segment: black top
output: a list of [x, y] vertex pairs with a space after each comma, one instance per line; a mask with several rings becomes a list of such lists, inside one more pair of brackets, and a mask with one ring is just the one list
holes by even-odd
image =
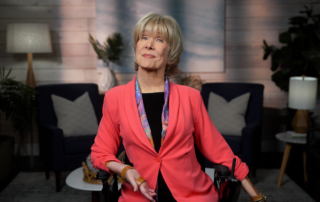
[[[155, 150], [158, 154], [161, 144], [162, 121], [161, 119], [162, 111], [164, 103], [164, 95], [163, 91], [158, 93], [143, 93], [142, 96], [145, 110], [147, 118], [150, 128], [155, 147]], [[158, 180], [158, 196], [159, 202], [165, 201], [166, 202], [176, 202], [171, 193], [165, 182], [161, 173], [159, 169]]]

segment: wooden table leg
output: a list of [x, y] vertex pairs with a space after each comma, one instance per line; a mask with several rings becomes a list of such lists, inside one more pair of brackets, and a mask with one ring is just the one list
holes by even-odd
[[303, 152], [303, 162], [304, 176], [304, 181], [307, 182], [307, 178], [306, 165], [306, 151], [304, 147]]
[[100, 192], [98, 191], [92, 191], [92, 202], [100, 202]]
[[288, 143], [286, 143], [286, 145], [284, 153], [282, 162], [279, 176], [278, 181], [278, 182], [277, 186], [279, 187], [281, 186], [281, 182], [284, 174], [287, 162], [290, 152], [291, 148], [292, 148], [292, 144]]

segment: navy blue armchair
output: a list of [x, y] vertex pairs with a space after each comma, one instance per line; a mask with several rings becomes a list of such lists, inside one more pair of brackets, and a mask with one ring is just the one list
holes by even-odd
[[97, 84], [53, 84], [51, 85], [40, 85], [35, 88], [39, 94], [36, 98], [38, 131], [39, 136], [40, 158], [44, 161], [46, 173], [46, 179], [49, 179], [49, 171], [55, 172], [56, 184], [56, 191], [60, 192], [60, 185], [61, 171], [69, 171], [77, 168], [81, 166], [81, 163], [86, 161], [86, 157], [90, 154], [92, 145], [96, 134], [89, 134], [85, 136], [68, 137], [64, 139], [63, 130], [57, 127], [57, 120], [53, 106], [51, 95], [54, 94], [72, 101], [82, 95], [87, 91], [91, 100], [98, 122], [102, 118], [102, 112], [98, 88]]
[[[245, 118], [246, 126], [243, 128], [241, 136], [237, 136], [227, 135], [222, 134], [226, 141], [229, 145], [234, 153], [236, 155], [244, 162], [248, 165], [249, 169], [255, 177], [257, 159], [261, 151], [261, 128], [262, 122], [263, 100], [263, 94], [264, 86], [260, 84], [242, 83], [207, 83], [202, 86], [201, 94], [205, 105], [208, 110], [208, 102], [210, 91], [224, 98], [228, 102], [237, 97], [244, 94], [249, 92], [250, 96], [246, 113]], [[206, 167], [213, 167], [212, 163], [206, 159]]]

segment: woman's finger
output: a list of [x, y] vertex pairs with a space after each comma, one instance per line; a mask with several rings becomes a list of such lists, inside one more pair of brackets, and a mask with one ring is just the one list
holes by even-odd
[[149, 189], [146, 182], [143, 182], [140, 186], [140, 192], [148, 199], [153, 202], [155, 202], [155, 200], [153, 199], [153, 195], [154, 197], [155, 193], [150, 193]]
[[149, 188], [149, 193], [152, 194], [156, 194], [154, 190], [150, 189]]
[[[139, 177], [140, 176], [138, 172], [134, 169], [129, 169], [126, 173], [125, 178], [126, 176], [126, 180], [130, 183], [134, 190], [134, 192], [138, 191], [139, 187], [136, 181]], [[155, 202], [156, 201], [152, 198], [157, 194], [154, 191], [154, 190], [148, 188], [147, 184], [144, 180], [140, 186], [140, 192], [148, 199], [153, 202]]]

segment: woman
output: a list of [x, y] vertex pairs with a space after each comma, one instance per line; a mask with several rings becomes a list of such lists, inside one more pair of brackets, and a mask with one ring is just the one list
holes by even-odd
[[[127, 84], [113, 88], [106, 93], [103, 108], [103, 115], [95, 141], [92, 147], [91, 159], [95, 168], [105, 170], [111, 173], [118, 173], [126, 181], [122, 185], [120, 201], [218, 201], [218, 195], [209, 176], [202, 171], [195, 154], [194, 143], [207, 158], [214, 163], [226, 165], [231, 170], [233, 157], [237, 159], [234, 176], [242, 182], [243, 187], [251, 197], [262, 198], [246, 178], [249, 168], [237, 157], [233, 153], [228, 145], [212, 123], [205, 108], [199, 91], [188, 87], [170, 83], [168, 77], [178, 73], [178, 66], [183, 49], [181, 31], [176, 21], [171, 16], [149, 13], [140, 20], [135, 27], [133, 35], [134, 48], [136, 56], [135, 67], [137, 74], [132, 81]], [[115, 157], [122, 138], [128, 158], [134, 167], [123, 164]]]

